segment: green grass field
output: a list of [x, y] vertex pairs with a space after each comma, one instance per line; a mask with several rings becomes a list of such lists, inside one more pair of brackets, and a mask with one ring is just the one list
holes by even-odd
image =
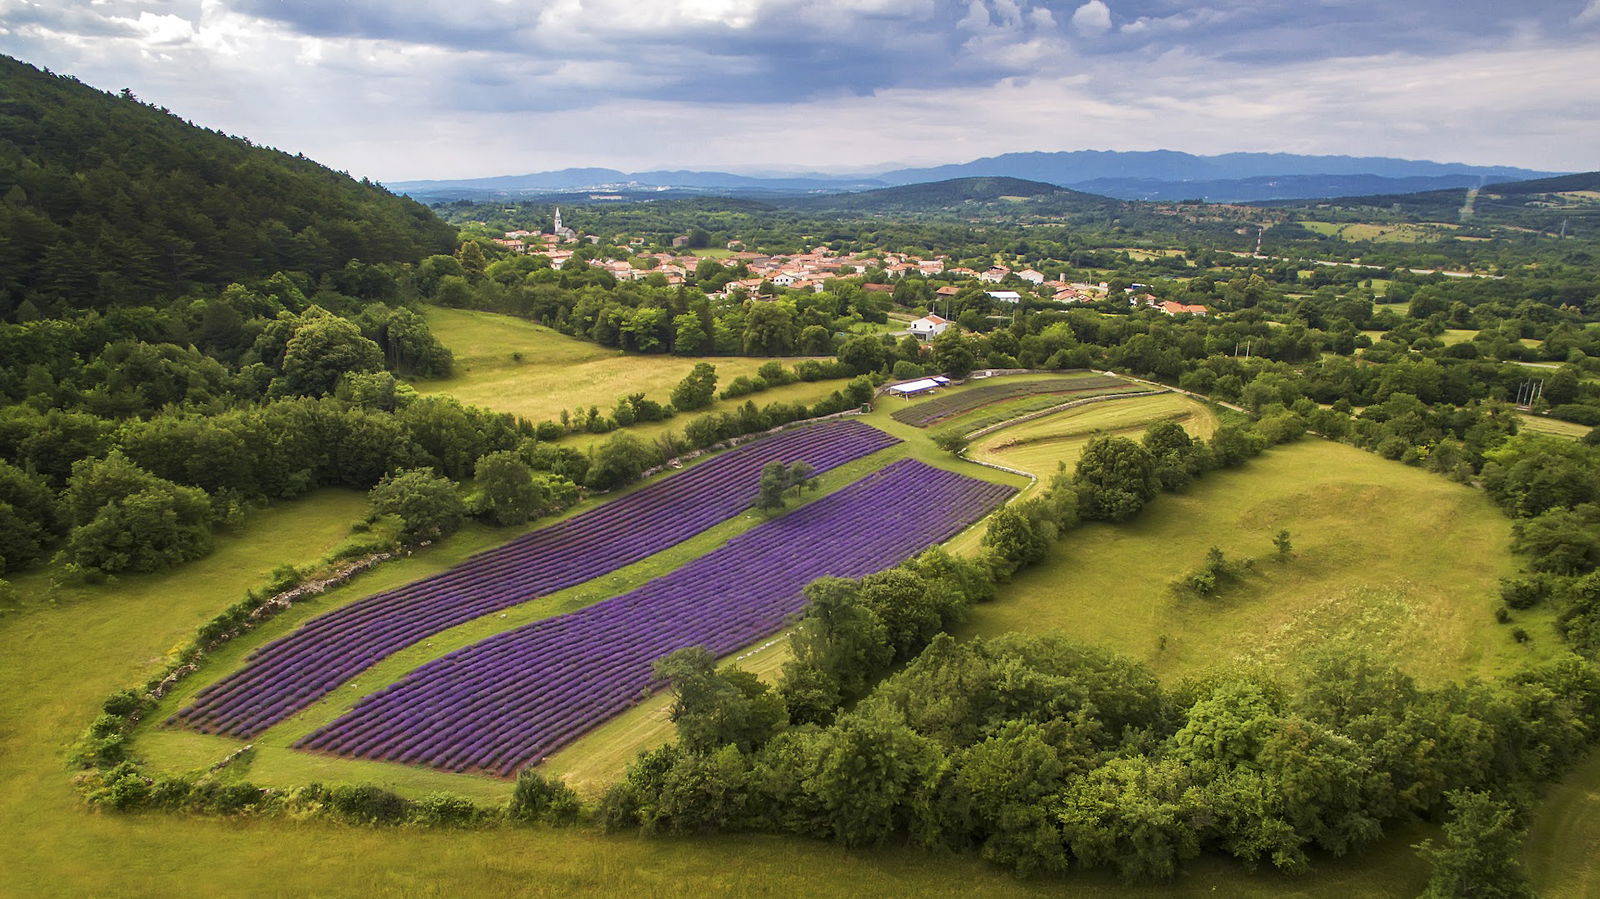
[[[424, 394], [446, 393], [468, 404], [514, 414], [534, 421], [558, 419], [560, 412], [597, 406], [604, 413], [615, 407], [618, 398], [639, 391], [662, 403], [668, 402], [672, 388], [688, 374], [697, 362], [706, 361], [716, 366], [720, 390], [738, 375], [753, 376], [770, 358], [717, 356], [701, 358], [664, 355], [632, 355], [598, 346], [513, 317], [478, 311], [429, 307], [426, 320], [439, 340], [455, 354], [456, 372], [451, 378], [418, 382], [417, 389]], [[841, 381], [792, 386], [815, 389], [827, 384], [818, 397], [840, 387]], [[753, 395], [759, 404], [783, 397], [776, 391]], [[798, 357], [777, 359], [787, 366], [798, 361]], [[672, 424], [681, 428], [689, 419], [680, 416]], [[512, 354], [521, 353], [520, 363]], [[718, 408], [730, 408], [725, 401]]]
[[1301, 221], [1300, 225], [1313, 232], [1347, 241], [1370, 241], [1378, 243], [1410, 243], [1436, 241], [1448, 236], [1450, 232], [1459, 228], [1457, 224], [1432, 222], [1422, 223], [1345, 223], [1314, 221]]
[[1522, 430], [1536, 433], [1567, 437], [1575, 439], [1582, 438], [1591, 431], [1591, 427], [1545, 416], [1518, 412], [1518, 420]]
[[1138, 438], [1149, 425], [1161, 421], [1178, 421], [1194, 436], [1207, 439], [1217, 427], [1215, 416], [1201, 403], [1179, 394], [1172, 393], [1112, 400], [1085, 405], [1002, 429], [977, 440], [968, 450], [968, 455], [977, 460], [1027, 471], [1047, 480], [1062, 462], [1071, 468], [1084, 447], [1093, 437], [1116, 435]]
[[[975, 609], [965, 634], [988, 635], [1015, 630], [1059, 630], [1144, 660], [1167, 678], [1237, 661], [1275, 666], [1308, 649], [1344, 641], [1374, 650], [1430, 683], [1474, 673], [1499, 674], [1558, 649], [1549, 611], [1518, 612], [1517, 620], [1535, 639], [1519, 646], [1492, 616], [1499, 603], [1497, 579], [1517, 569], [1509, 550], [1510, 524], [1481, 493], [1341, 444], [1308, 440], [1271, 450], [1239, 469], [1211, 473], [1183, 493], [1163, 495], [1135, 519], [1120, 526], [1088, 525], [1069, 532], [1045, 564], [1020, 574], [996, 602]], [[1213, 544], [1233, 558], [1262, 559], [1243, 583], [1210, 600], [1175, 596], [1169, 582], [1200, 565]], [[1273, 534], [1285, 528], [1291, 531], [1295, 557], [1283, 564], [1271, 560]]]

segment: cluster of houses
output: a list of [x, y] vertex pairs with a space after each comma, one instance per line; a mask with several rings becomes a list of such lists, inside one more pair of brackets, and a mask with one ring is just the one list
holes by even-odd
[[[999, 264], [983, 271], [963, 267], [947, 268], [945, 255], [924, 259], [898, 253], [840, 254], [825, 246], [793, 255], [769, 255], [745, 251], [734, 241], [728, 246], [733, 252], [721, 261], [724, 266], [743, 264], [749, 277], [727, 283], [719, 294], [726, 297], [738, 289], [754, 295], [767, 282], [776, 287], [823, 292], [829, 280], [880, 267], [893, 280], [912, 274], [925, 276], [940, 275], [999, 285], [1014, 277], [1033, 286], [1036, 296], [1062, 304], [1090, 302], [1107, 296], [1108, 283], [1068, 282], [1064, 274], [1053, 280], [1033, 268], [1015, 270]], [[692, 253], [658, 252], [627, 260], [598, 260], [592, 263], [621, 280], [639, 280], [660, 274], [669, 286], [683, 285], [702, 260]], [[580, 235], [563, 224], [557, 208], [551, 234], [523, 230], [509, 231], [493, 242], [515, 252], [544, 254], [558, 268], [575, 254], [569, 245], [582, 240], [599, 241], [594, 235]], [[1163, 301], [1138, 290], [1140, 284], [1129, 290], [1131, 305], [1156, 307], [1169, 314], [1207, 315], [1206, 306]], [[950, 326], [950, 322], [933, 314], [912, 323], [910, 334], [929, 340]], [[997, 289], [985, 291], [992, 300], [1003, 303], [1020, 303], [1024, 296], [1016, 290]], [[936, 289], [936, 300], [953, 298], [966, 288], [947, 286]], [[866, 284], [865, 290], [893, 292], [889, 284]]]

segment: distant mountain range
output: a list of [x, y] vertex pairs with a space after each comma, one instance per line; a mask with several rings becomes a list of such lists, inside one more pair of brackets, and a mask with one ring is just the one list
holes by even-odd
[[388, 187], [429, 203], [459, 199], [486, 200], [561, 192], [682, 191], [756, 197], [789, 194], [832, 194], [971, 177], [1005, 177], [1040, 182], [1121, 199], [1167, 201], [1200, 198], [1212, 202], [1239, 202], [1404, 193], [1549, 177], [1564, 174], [1503, 166], [1482, 166], [1380, 157], [1319, 156], [1273, 153], [1233, 153], [1207, 157], [1170, 150], [1128, 152], [1083, 150], [1077, 151], [1013, 153], [932, 168], [901, 168], [867, 176], [833, 176], [815, 173], [782, 177], [754, 177], [714, 171], [665, 171], [627, 172], [605, 168], [572, 168], [555, 171], [472, 179], [394, 182]]

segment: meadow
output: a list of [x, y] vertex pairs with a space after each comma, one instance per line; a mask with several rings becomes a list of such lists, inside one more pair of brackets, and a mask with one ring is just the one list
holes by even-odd
[[[277, 564], [313, 560], [343, 538], [361, 497], [329, 491], [261, 513], [236, 533], [222, 538], [215, 554], [178, 572], [56, 593], [54, 603], [40, 596], [0, 622], [0, 722], [0, 895], [37, 896], [196, 894], [366, 896], [493, 894], [556, 896], [598, 892], [656, 895], [846, 895], [875, 894], [1037, 896], [1059, 894], [1060, 882], [1018, 880], [971, 857], [932, 856], [909, 847], [855, 852], [805, 840], [734, 836], [682, 839], [606, 836], [591, 828], [377, 829], [275, 819], [232, 819], [162, 813], [120, 814], [85, 811], [65, 769], [64, 752], [107, 693], [148, 673], [163, 653], [221, 605], [263, 581]], [[1381, 875], [1365, 864], [1329, 859], [1313, 881], [1245, 875], [1234, 866], [1210, 860], [1196, 861], [1190, 878], [1173, 888], [1128, 891], [1105, 876], [1076, 876], [1069, 881], [1083, 896], [1212, 895], [1390, 896], [1396, 872], [1404, 884], [1420, 885], [1422, 873], [1403, 844], [1367, 860], [1393, 860]]]
[[1434, 222], [1412, 223], [1342, 223], [1315, 221], [1300, 221], [1300, 225], [1313, 232], [1347, 241], [1369, 241], [1377, 243], [1411, 243], [1435, 241], [1452, 236], [1451, 232], [1460, 229], [1459, 224]]
[[[754, 377], [760, 366], [774, 359], [750, 357], [685, 357], [660, 354], [629, 354], [569, 337], [546, 327], [514, 317], [471, 310], [428, 307], [427, 321], [435, 336], [455, 354], [455, 373], [449, 378], [416, 383], [421, 394], [448, 394], [467, 404], [518, 415], [531, 421], [558, 420], [562, 410], [578, 411], [595, 405], [604, 414], [614, 408], [619, 397], [641, 392], [658, 402], [667, 403], [673, 388], [701, 361], [716, 366], [719, 391], [739, 375]], [[843, 381], [796, 383], [749, 396], [761, 405], [774, 401], [815, 402], [840, 387]], [[634, 428], [629, 432], [648, 438], [667, 428], [682, 429], [692, 416], [679, 416], [668, 422]], [[723, 411], [746, 399], [716, 402], [710, 411]], [[596, 439], [590, 434], [572, 438], [580, 447]], [[777, 358], [790, 366], [802, 357]]]
[[978, 439], [968, 448], [967, 455], [973, 459], [1029, 472], [1043, 479], [1051, 477], [1061, 463], [1071, 469], [1084, 446], [1097, 436], [1125, 436], [1137, 439], [1149, 425], [1162, 421], [1177, 421], [1194, 437], [1208, 438], [1217, 426], [1216, 416], [1203, 404], [1180, 394], [1168, 394], [1122, 398], [1077, 407], [998, 430]]
[[1518, 413], [1518, 420], [1522, 430], [1530, 432], [1578, 439], [1584, 437], [1593, 429], [1588, 426], [1540, 415], [1525, 413]]
[[[1499, 578], [1517, 570], [1509, 549], [1510, 525], [1480, 492], [1343, 445], [1310, 439], [1273, 449], [1239, 469], [1211, 472], [1182, 493], [1161, 495], [1138, 517], [1119, 526], [1090, 524], [1069, 532], [1046, 562], [1017, 576], [997, 601], [975, 609], [964, 634], [989, 635], [1015, 630], [1055, 629], [1139, 658], [1169, 680], [1234, 662], [1278, 667], [1313, 649], [1342, 642], [1394, 661], [1425, 682], [1436, 683], [1467, 674], [1498, 675], [1560, 650], [1549, 611], [1517, 612], [1517, 621], [1533, 638], [1519, 645], [1495, 618]], [[1220, 547], [1229, 558], [1260, 560], [1241, 582], [1208, 599], [1176, 594], [1169, 584], [1202, 564], [1211, 545]], [[1274, 561], [1273, 535], [1284, 528], [1290, 531], [1294, 554], [1286, 561]], [[1077, 451], [1071, 439], [1058, 444], [1064, 455]]]

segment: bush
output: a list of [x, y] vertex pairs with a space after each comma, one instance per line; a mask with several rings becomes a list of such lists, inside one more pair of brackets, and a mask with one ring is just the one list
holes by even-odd
[[1582, 425], [1593, 427], [1600, 426], [1600, 407], [1581, 404], [1569, 404], [1554, 405], [1550, 411], [1550, 416], [1556, 418]]
[[347, 786], [333, 787], [326, 795], [327, 808], [336, 816], [351, 823], [376, 825], [381, 824], [399, 824], [407, 818], [408, 804], [401, 796], [373, 785]]
[[671, 396], [672, 405], [679, 411], [690, 411], [700, 409], [710, 405], [715, 396], [717, 377], [714, 365], [702, 362], [696, 364], [690, 374], [683, 379], [673, 390]]
[[612, 436], [595, 452], [587, 474], [586, 483], [590, 488], [604, 491], [627, 485], [639, 479], [644, 469], [660, 461], [651, 447], [637, 438], [625, 433], [619, 433]]
[[783, 386], [794, 382], [798, 379], [796, 374], [783, 366], [780, 362], [770, 361], [760, 366], [757, 373], [760, 380], [770, 387]]
[[512, 820], [526, 822], [540, 822], [557, 825], [569, 824], [575, 820], [581, 807], [577, 794], [559, 778], [547, 777], [534, 769], [527, 769], [519, 773], [507, 811]]
[[908, 360], [899, 360], [894, 363], [892, 370], [892, 378], [897, 381], [905, 381], [923, 377], [927, 371], [924, 365]]
[[420, 825], [455, 827], [466, 826], [476, 823], [482, 815], [481, 810], [469, 799], [453, 794], [442, 792], [435, 792], [411, 804], [410, 821]]
[[467, 506], [452, 482], [425, 469], [413, 469], [384, 477], [369, 494], [373, 509], [380, 514], [396, 514], [404, 523], [400, 537], [408, 542], [437, 539], [453, 532], [463, 524], [468, 514]]
[[474, 511], [502, 527], [523, 524], [542, 514], [548, 505], [548, 497], [544, 496], [535, 481], [531, 468], [513, 451], [500, 451], [488, 454], [478, 459], [475, 468], [475, 479], [477, 490], [473, 497], [472, 507]]
[[769, 384], [763, 379], [758, 377], [754, 379], [742, 375], [733, 379], [720, 395], [721, 399], [728, 399], [735, 398], [766, 390]]
[[1550, 597], [1554, 588], [1553, 580], [1548, 576], [1534, 575], [1529, 577], [1503, 578], [1499, 581], [1501, 597], [1507, 607], [1518, 610], [1531, 608]]

